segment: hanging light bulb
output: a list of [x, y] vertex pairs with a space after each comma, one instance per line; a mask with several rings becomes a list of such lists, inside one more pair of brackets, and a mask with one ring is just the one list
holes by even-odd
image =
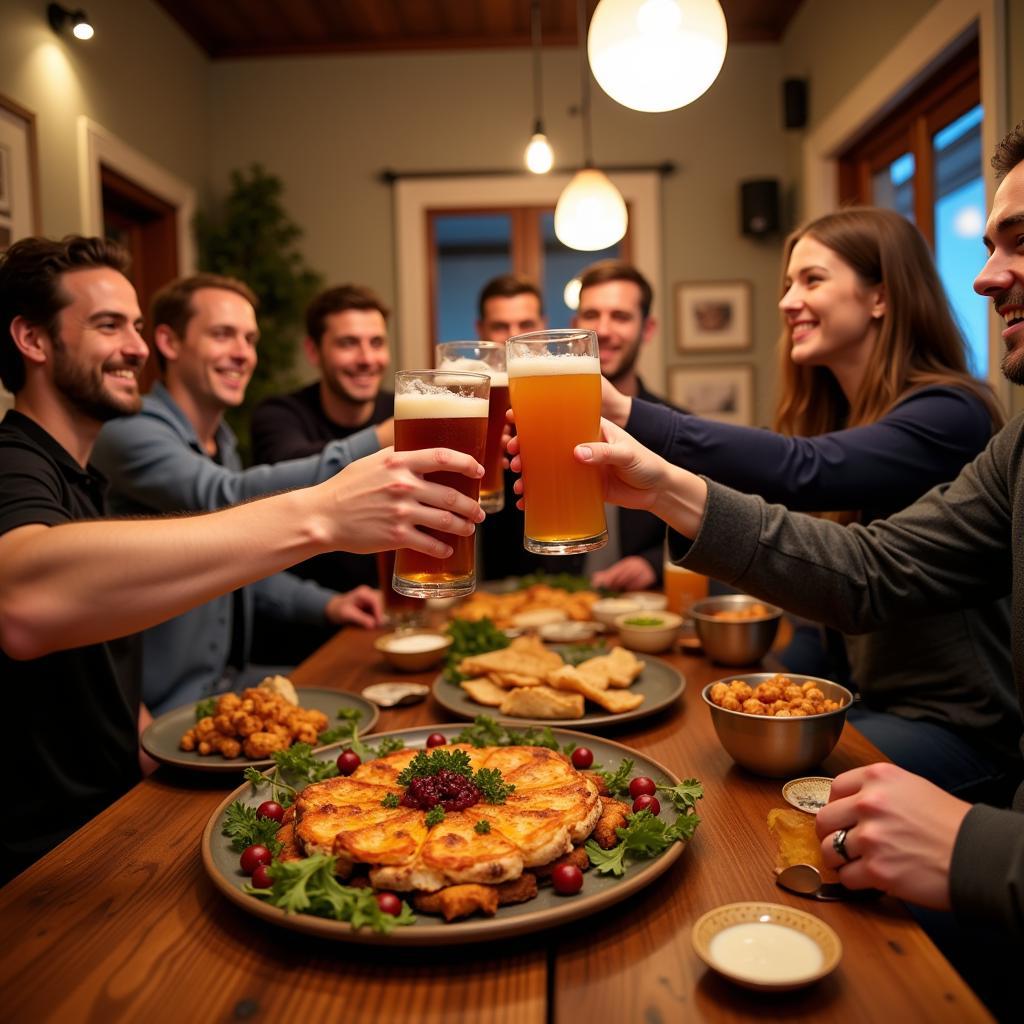
[[544, 132], [542, 117], [543, 107], [541, 53], [541, 15], [540, 0], [533, 0], [531, 10], [531, 43], [533, 63], [533, 90], [535, 119], [533, 133], [524, 154], [524, 161], [528, 170], [536, 174], [543, 174], [550, 171], [554, 162], [554, 152]]
[[554, 162], [554, 154], [551, 146], [546, 136], [543, 132], [541, 124], [537, 121], [536, 130], [531, 137], [525, 152], [524, 158], [527, 169], [536, 174], [544, 174], [551, 170]]
[[627, 224], [627, 209], [621, 194], [604, 173], [594, 168], [584, 168], [577, 173], [560, 195], [555, 208], [554, 221], [555, 234], [562, 243], [571, 248], [588, 251], [605, 249], [616, 243], [625, 235]]
[[600, 0], [591, 21], [588, 38], [589, 61], [595, 77], [604, 91], [622, 105], [639, 111], [660, 112], [680, 108], [701, 96], [716, 79], [724, 61], [728, 37], [726, 21], [718, 0]]
[[591, 154], [589, 83], [589, 69], [584, 54], [584, 35], [586, 23], [585, 0], [577, 0], [577, 20], [579, 39], [579, 60], [581, 79], [581, 101], [580, 112], [583, 140], [584, 167], [576, 173], [557, 201], [554, 218], [555, 236], [567, 247], [585, 251], [593, 251], [610, 247], [625, 235], [628, 222], [626, 205], [619, 191], [605, 174], [594, 167]]

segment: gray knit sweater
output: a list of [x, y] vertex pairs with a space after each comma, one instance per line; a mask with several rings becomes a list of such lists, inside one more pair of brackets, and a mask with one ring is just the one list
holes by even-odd
[[[1024, 477], [1024, 416], [1013, 419], [951, 484], [937, 487], [900, 513], [868, 525], [845, 527], [788, 510], [708, 482], [708, 503], [700, 531], [693, 543], [670, 532], [673, 556], [686, 567], [733, 584], [757, 596], [850, 633], [863, 633], [887, 623], [942, 611], [969, 610], [1012, 594], [1012, 663], [1018, 697], [1024, 703]], [[1017, 791], [1012, 812], [978, 805], [967, 814], [955, 844], [951, 875], [951, 898], [957, 915], [1024, 937], [1024, 785]], [[966, 617], [964, 643], [951, 657], [975, 658]], [[978, 729], [992, 724], [979, 717]]]

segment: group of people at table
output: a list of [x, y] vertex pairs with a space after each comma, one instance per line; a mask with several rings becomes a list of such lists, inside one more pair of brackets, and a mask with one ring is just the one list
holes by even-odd
[[[125, 254], [113, 242], [77, 237], [22, 239], [0, 256], [0, 378], [15, 399], [0, 428], [0, 651], [13, 764], [30, 767], [34, 782], [11, 792], [12, 814], [0, 842], [2, 880], [13, 877], [135, 784], [149, 768], [137, 737], [152, 715], [250, 681], [265, 673], [252, 663], [254, 633], [277, 638], [277, 660], [293, 662], [340, 625], [378, 626], [383, 613], [372, 552], [405, 548], [444, 558], [451, 546], [425, 529], [465, 538], [480, 528], [483, 572], [501, 578], [542, 564], [511, 539], [522, 534], [519, 441], [511, 437], [507, 507], [487, 520], [477, 502], [428, 478], [440, 470], [478, 479], [484, 470], [471, 456], [448, 449], [394, 452], [391, 395], [380, 387], [388, 366], [387, 309], [369, 289], [346, 285], [320, 294], [308, 310], [305, 351], [321, 375], [315, 384], [264, 402], [251, 417], [256, 465], [244, 469], [224, 412], [241, 404], [257, 359], [258, 300], [241, 281], [202, 273], [170, 283], [153, 300], [147, 345]], [[783, 252], [779, 388], [774, 431], [725, 425], [675, 409], [648, 391], [635, 370], [639, 352], [656, 331], [650, 286], [633, 266], [606, 260], [584, 272], [575, 325], [597, 332], [603, 378], [601, 436], [572, 454], [602, 478], [613, 543], [575, 566], [598, 586], [636, 591], [658, 585], [666, 527], [671, 560], [843, 633], [848, 673], [861, 698], [849, 718], [892, 760], [841, 774], [816, 822], [825, 861], [851, 889], [874, 887], [1019, 945], [1024, 925], [1024, 806], [1021, 695], [1024, 685], [1021, 615], [1024, 418], [1006, 424], [990, 389], [969, 374], [963, 344], [927, 247], [914, 225], [886, 209], [854, 208], [823, 216], [792, 233]], [[992, 161], [999, 182], [983, 239], [990, 257], [974, 283], [1005, 323], [1004, 375], [1024, 385], [1024, 122], [1001, 142]], [[506, 274], [483, 289], [477, 327], [481, 338], [498, 341], [545, 327], [540, 292], [528, 281]], [[138, 376], [152, 348], [161, 378], [143, 399]], [[301, 624], [308, 649], [284, 652]]]

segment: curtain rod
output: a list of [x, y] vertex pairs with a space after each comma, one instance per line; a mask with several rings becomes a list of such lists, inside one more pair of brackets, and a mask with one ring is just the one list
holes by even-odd
[[[472, 169], [416, 171], [402, 171], [386, 168], [377, 173], [377, 180], [384, 184], [393, 184], [397, 181], [405, 179], [456, 178], [498, 176], [512, 176], [534, 179], [538, 176], [526, 173], [521, 168], [507, 169]], [[677, 164], [671, 161], [666, 161], [656, 164], [623, 164], [617, 165], [601, 164], [601, 170], [607, 173], [654, 172], [664, 176], [672, 175], [678, 169]], [[559, 167], [556, 172], [571, 175], [583, 168], [577, 167]]]

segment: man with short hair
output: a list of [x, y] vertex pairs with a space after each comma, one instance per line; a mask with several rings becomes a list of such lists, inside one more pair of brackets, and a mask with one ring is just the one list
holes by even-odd
[[[578, 307], [573, 319], [574, 326], [595, 331], [598, 337], [602, 375], [622, 393], [664, 405], [671, 404], [647, 390], [635, 369], [642, 348], [654, 335], [658, 323], [652, 314], [653, 290], [646, 278], [632, 265], [620, 260], [610, 259], [592, 264], [582, 272]], [[653, 589], [662, 586], [665, 526], [657, 517], [641, 510], [609, 508], [606, 515], [609, 532], [609, 544], [585, 556], [584, 570], [596, 587], [629, 591]]]
[[478, 297], [478, 310], [477, 331], [479, 339], [503, 342], [512, 336], [543, 330], [546, 326], [541, 293], [537, 286], [527, 278], [514, 274], [504, 274], [492, 279], [485, 284]]
[[[117, 513], [151, 515], [171, 512], [211, 510], [287, 487], [307, 485], [332, 476], [342, 465], [379, 449], [379, 440], [372, 427], [333, 444], [320, 456], [243, 470], [234, 434], [224, 420], [224, 411], [241, 404], [257, 361], [257, 299], [243, 282], [205, 272], [175, 281], [161, 289], [153, 299], [153, 337], [163, 377], [143, 400], [142, 415], [107, 423], [97, 441], [92, 461], [111, 482], [110, 505]], [[361, 584], [343, 594], [282, 572], [146, 630], [143, 640], [143, 697], [153, 715], [240, 685], [266, 673], [266, 666], [250, 665], [257, 609], [272, 622], [334, 629], [347, 623], [370, 627], [381, 624], [380, 594]], [[262, 648], [260, 654], [278, 667], [292, 663], [292, 651]]]
[[[365, 427], [383, 424], [393, 416], [394, 395], [381, 386], [390, 362], [387, 328], [389, 311], [380, 298], [368, 288], [352, 283], [327, 289], [314, 298], [306, 312], [306, 336], [303, 343], [307, 359], [318, 371], [321, 379], [290, 394], [266, 398], [253, 412], [251, 427], [254, 456], [257, 462], [272, 463], [319, 453], [328, 441], [345, 438]], [[390, 423], [380, 433], [383, 444], [390, 444], [394, 437]]]
[[410, 453], [382, 452], [357, 461], [326, 482], [202, 516], [92, 521], [104, 515], [104, 478], [89, 464], [93, 444], [104, 422], [139, 410], [138, 374], [147, 356], [136, 294], [125, 274], [129, 259], [121, 246], [72, 235], [60, 242], [39, 238], [21, 239], [0, 256], [0, 380], [15, 396], [15, 406], [0, 423], [0, 676], [10, 723], [6, 752], [9, 765], [31, 765], [31, 784], [10, 787], [0, 849], [0, 882], [7, 880], [128, 790], [140, 777], [138, 737], [140, 690], [135, 644], [118, 640], [317, 553], [340, 547], [365, 552], [406, 546], [437, 558], [450, 554], [451, 546], [423, 533], [425, 527], [467, 537], [483, 516], [476, 502], [422, 478], [439, 466], [478, 479], [484, 470], [467, 456], [443, 449]]

